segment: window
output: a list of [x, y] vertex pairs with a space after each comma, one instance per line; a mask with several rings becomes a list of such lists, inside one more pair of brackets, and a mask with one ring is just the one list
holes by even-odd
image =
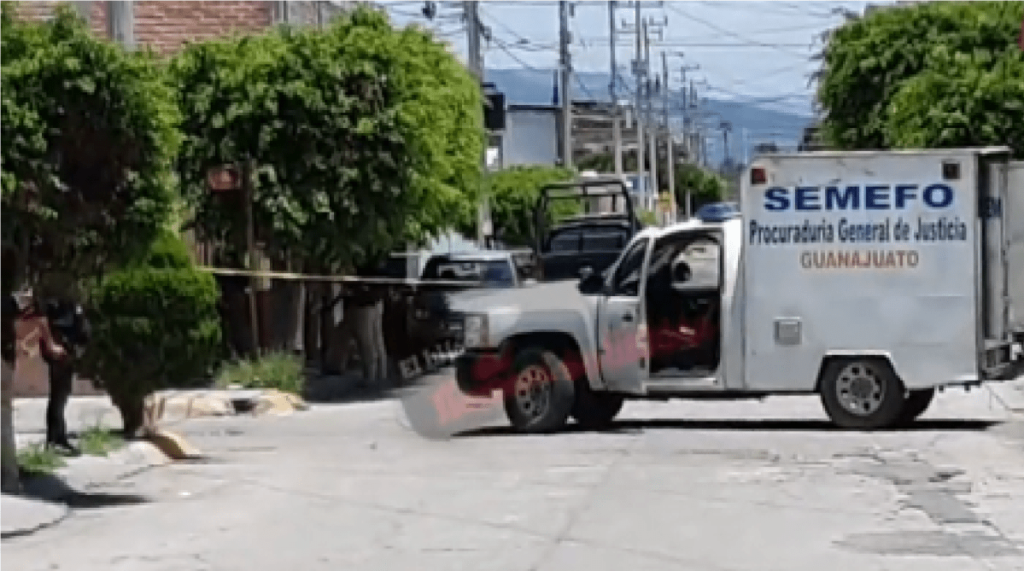
[[443, 257], [430, 259], [425, 267], [422, 279], [427, 280], [437, 279], [454, 281], [481, 282], [486, 287], [515, 287], [515, 276], [513, 268], [508, 260], [453, 260]]
[[643, 264], [649, 240], [645, 238], [633, 244], [622, 257], [621, 262], [616, 269], [612, 279], [612, 291], [614, 295], [633, 297], [638, 297], [642, 275]]
[[[684, 232], [661, 239], [656, 245], [648, 269], [649, 278], [660, 287], [670, 286], [679, 291], [714, 290], [720, 286], [721, 248], [718, 242], [710, 236], [688, 232]], [[691, 270], [691, 278], [684, 284], [674, 283], [673, 268], [677, 262], [685, 262]]]
[[570, 229], [558, 233], [551, 238], [549, 245], [549, 251], [559, 253], [572, 252], [576, 252], [580, 250], [581, 234], [580, 230], [576, 229]]

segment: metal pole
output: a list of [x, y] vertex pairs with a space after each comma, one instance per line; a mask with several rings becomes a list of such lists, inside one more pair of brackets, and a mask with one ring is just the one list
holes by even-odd
[[559, 3], [560, 27], [561, 82], [562, 86], [561, 93], [562, 120], [563, 166], [571, 169], [573, 165], [573, 151], [572, 88], [572, 67], [570, 49], [569, 15], [569, 2], [562, 0]]
[[118, 43], [126, 49], [132, 50], [136, 47], [134, 33], [134, 2], [130, 1], [107, 1], [108, 30], [111, 40]]
[[[645, 29], [642, 23], [642, 6], [640, 0], [634, 0], [636, 37], [636, 43], [634, 65], [634, 72], [636, 83], [635, 104], [636, 139], [637, 175], [638, 185], [644, 185], [645, 155], [644, 149], [645, 141], [643, 123], [643, 74], [642, 61], [644, 46], [644, 37]], [[638, 191], [645, 191], [647, 188], [641, 187]]]
[[658, 159], [657, 146], [658, 126], [654, 118], [654, 102], [651, 98], [650, 59], [650, 47], [649, 24], [646, 20], [643, 25], [645, 42], [644, 55], [644, 72], [647, 77], [646, 84], [646, 105], [645, 120], [647, 124], [648, 137], [651, 187], [651, 199], [656, 202], [659, 198], [660, 192], [657, 168]]
[[616, 31], [615, 16], [616, 2], [612, 0], [608, 2], [610, 42], [610, 77], [609, 90], [612, 113], [612, 124], [614, 168], [616, 175], [621, 175], [623, 171], [622, 150], [622, 136], [617, 94]]
[[[468, 61], [471, 72], [475, 75], [481, 88], [484, 77], [484, 64], [480, 41], [481, 29], [477, 1], [467, 1], [462, 3], [466, 21], [468, 45]], [[487, 159], [487, 148], [490, 144], [488, 139], [480, 160], [485, 179], [485, 186], [481, 191], [480, 201], [478, 206], [477, 239], [479, 246], [485, 247], [490, 224], [489, 203], [486, 188], [486, 180], [488, 170]]]
[[667, 179], [669, 198], [669, 214], [668, 221], [670, 224], [675, 223], [677, 215], [677, 203], [675, 194], [674, 151], [673, 137], [670, 123], [669, 102], [670, 98], [669, 85], [669, 75], [667, 57], [666, 53], [662, 51], [663, 70], [662, 74], [663, 80], [662, 84], [663, 92], [663, 119], [666, 137], [666, 153]]
[[[246, 267], [251, 273], [256, 270], [256, 263], [255, 226], [253, 208], [254, 195], [252, 184], [253, 170], [252, 160], [246, 160], [242, 166], [242, 180], [243, 202], [245, 212], [246, 230], [246, 248], [247, 254]], [[249, 309], [251, 324], [250, 331], [254, 355], [259, 355], [261, 351], [259, 314], [257, 302], [258, 278], [252, 273], [250, 279]]]

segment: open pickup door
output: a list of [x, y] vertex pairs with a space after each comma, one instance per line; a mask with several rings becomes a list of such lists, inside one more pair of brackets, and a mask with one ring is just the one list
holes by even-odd
[[543, 188], [535, 210], [536, 248], [539, 260], [538, 269], [539, 279], [546, 281], [578, 279], [582, 272], [601, 273], [613, 263], [641, 226], [636, 216], [632, 199], [626, 186], [620, 178], [606, 178], [587, 179], [547, 185]]

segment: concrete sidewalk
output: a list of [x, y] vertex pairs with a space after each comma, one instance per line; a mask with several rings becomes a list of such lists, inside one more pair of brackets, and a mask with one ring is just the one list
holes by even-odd
[[59, 522], [67, 516], [70, 508], [107, 503], [121, 503], [131, 498], [111, 497], [98, 491], [103, 488], [152, 468], [170, 463], [169, 459], [153, 445], [147, 442], [131, 442], [124, 447], [104, 457], [88, 456], [65, 458], [66, 465], [51, 474], [32, 475], [22, 480], [23, 493], [19, 496], [11, 495], [2, 495], [2, 537], [10, 537], [29, 534]]

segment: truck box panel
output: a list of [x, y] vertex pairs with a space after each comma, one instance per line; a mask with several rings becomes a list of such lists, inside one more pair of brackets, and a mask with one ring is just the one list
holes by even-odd
[[[746, 312], [746, 386], [754, 390], [814, 389], [823, 356], [829, 353], [868, 353], [888, 355], [908, 387], [917, 388], [976, 379], [979, 312], [977, 193], [978, 154], [968, 150], [913, 153], [831, 153], [759, 158], [751, 167], [765, 169], [766, 183], [755, 185], [746, 180], [743, 197], [746, 257], [745, 288], [749, 295]], [[786, 344], [776, 340], [776, 323], [781, 320], [800, 323], [801, 338], [798, 344]], [[945, 165], [958, 164], [955, 178]]]
[[1008, 244], [1008, 282], [1011, 301], [1011, 328], [1019, 332], [1024, 332], [1024, 162], [1014, 162], [1009, 165], [1008, 188], [1004, 214], [1004, 231], [1006, 235]]

